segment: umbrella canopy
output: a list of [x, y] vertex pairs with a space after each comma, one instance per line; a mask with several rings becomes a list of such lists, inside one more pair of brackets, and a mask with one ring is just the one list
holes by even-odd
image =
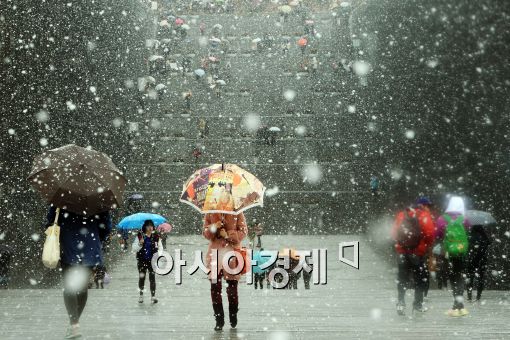
[[108, 156], [98, 151], [70, 144], [59, 148], [47, 151], [35, 158], [30, 175], [28, 179], [33, 187], [38, 191], [47, 202], [77, 214], [93, 215], [120, 206], [127, 181], [123, 175]]
[[278, 127], [274, 126], [272, 127], [271, 128], [270, 126], [269, 131], [275, 132], [279, 132], [282, 130]]
[[166, 87], [167, 86], [161, 83], [157, 85], [156, 84], [155, 90], [159, 91], [165, 89]]
[[256, 38], [252, 40], [252, 43], [257, 43], [262, 41], [262, 39], [260, 38]]
[[190, 28], [190, 26], [188, 24], [184, 24], [180, 27], [185, 30], [189, 30]]
[[130, 215], [122, 219], [118, 225], [119, 229], [140, 229], [146, 220], [152, 220], [156, 227], [167, 221], [163, 216], [157, 214], [149, 213], [135, 213], [137, 214]]
[[219, 58], [213, 56], [209, 56], [211, 57], [208, 57], [209, 61], [214, 62], [219, 62]]
[[182, 18], [178, 18], [176, 19], [175, 20], [175, 24], [178, 26], [182, 25], [183, 23], [184, 25], [184, 20]]
[[266, 256], [262, 256], [260, 251], [255, 251], [253, 254], [253, 259], [257, 261], [257, 265], [253, 266], [252, 269], [253, 273], [262, 273], [268, 270], [267, 269], [267, 268], [263, 270], [259, 267], [271, 259], [270, 258]]
[[220, 43], [222, 42], [221, 39], [213, 37], [214, 38], [210, 38], [209, 41], [212, 43]]
[[180, 201], [190, 205], [202, 213], [219, 213], [232, 214], [236, 215], [247, 209], [257, 206], [263, 206], [263, 197], [266, 188], [263, 185], [254, 175], [236, 165], [230, 164], [216, 164], [209, 167], [198, 170], [190, 177], [184, 185]]
[[145, 197], [141, 194], [136, 193], [128, 197], [128, 199], [135, 200], [141, 200]]
[[465, 217], [469, 222], [472, 225], [480, 225], [485, 226], [497, 224], [496, 220], [490, 213], [482, 211], [476, 210], [467, 210], [465, 216]]
[[152, 76], [147, 76], [143, 78], [146, 80], [144, 81], [151, 83], [156, 83], [156, 79]]
[[220, 24], [215, 24], [213, 27], [213, 29], [217, 29], [220, 30], [224, 27]]
[[166, 222], [161, 224], [157, 227], [157, 231], [161, 233], [168, 233], [172, 231], [173, 226]]
[[146, 41], [146, 45], [147, 47], [151, 47], [158, 48], [160, 44], [161, 44], [159, 40], [155, 39], [147, 39]]
[[297, 42], [300, 47], [303, 47], [307, 45], [308, 43], [307, 39], [303, 37], [299, 39], [298, 42]]
[[285, 13], [287, 14], [291, 12], [292, 11], [292, 7], [288, 5], [284, 5], [279, 7], [279, 11], [283, 12], [281, 13]]
[[194, 71], [195, 75], [196, 75], [200, 77], [204, 76], [207, 73], [202, 69], [197, 69]]
[[165, 26], [169, 26], [168, 19], [167, 21], [166, 19], [161, 21], [160, 20], [159, 25], [163, 27]]
[[225, 84], [227, 83], [223, 80], [219, 79], [220, 80], [216, 80], [216, 84], [223, 86], [227, 85]]
[[149, 61], [154, 62], [152, 61], [160, 60], [164, 59], [164, 57], [159, 55], [153, 55], [149, 57]]

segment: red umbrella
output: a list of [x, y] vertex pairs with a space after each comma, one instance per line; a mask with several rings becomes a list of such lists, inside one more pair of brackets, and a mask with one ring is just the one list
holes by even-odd
[[182, 25], [183, 23], [184, 25], [184, 20], [182, 18], [178, 18], [175, 20], [175, 24], [178, 26]]
[[157, 231], [161, 233], [167, 233], [171, 232], [173, 226], [168, 223], [162, 223], [157, 227]]
[[299, 39], [298, 42], [297, 42], [300, 47], [308, 46], [307, 45], [308, 42], [307, 39], [303, 37]]

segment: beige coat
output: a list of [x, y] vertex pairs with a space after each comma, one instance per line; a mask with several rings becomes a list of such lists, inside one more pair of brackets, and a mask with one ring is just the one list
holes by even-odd
[[[214, 213], [205, 215], [203, 232], [203, 236], [210, 241], [209, 244], [206, 256], [206, 265], [208, 269], [211, 269], [211, 256], [213, 249], [218, 249], [218, 272], [223, 269], [222, 262], [223, 262], [223, 258], [228, 251], [241, 248], [241, 242], [247, 234], [248, 230], [246, 223], [244, 214], [242, 213], [235, 215]], [[226, 280], [239, 280], [241, 275], [232, 275], [224, 271], [223, 273]], [[237, 265], [235, 258], [232, 258], [229, 264], [231, 268], [235, 268]], [[227, 236], [226, 238], [220, 237], [220, 232], [221, 228], [225, 230]], [[215, 227], [217, 232], [213, 232]], [[208, 275], [211, 279], [211, 274]]]

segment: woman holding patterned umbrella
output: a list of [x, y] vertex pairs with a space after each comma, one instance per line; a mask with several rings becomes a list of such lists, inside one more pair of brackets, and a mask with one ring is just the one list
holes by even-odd
[[[240, 278], [240, 273], [234, 274], [234, 270], [238, 265], [236, 256], [226, 260], [233, 252], [241, 250], [241, 241], [246, 237], [248, 230], [245, 217], [242, 211], [257, 206], [262, 206], [265, 188], [255, 176], [235, 165], [229, 164], [218, 164], [199, 170], [192, 175], [184, 185], [180, 200], [190, 205], [200, 212], [205, 214], [203, 230], [203, 235], [209, 242], [206, 260], [206, 266], [211, 270], [209, 276], [211, 283], [211, 297], [216, 324], [215, 331], [221, 331], [224, 325], [224, 311], [222, 301], [222, 277], [228, 282], [227, 295], [229, 303], [229, 320], [232, 328], [236, 328], [239, 302], [237, 286]], [[224, 258], [227, 262], [229, 268], [224, 268]], [[217, 259], [213, 258], [217, 251]]]

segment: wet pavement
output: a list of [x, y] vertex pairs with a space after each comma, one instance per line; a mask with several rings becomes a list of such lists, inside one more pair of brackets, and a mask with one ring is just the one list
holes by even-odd
[[[176, 249], [182, 249], [187, 265], [183, 269], [183, 285], [175, 285], [173, 272], [167, 276], [157, 276], [157, 304], [138, 303], [137, 281], [138, 277], [134, 255], [128, 252], [111, 272], [112, 282], [103, 290], [90, 289], [88, 302], [80, 322], [84, 339], [334, 339], [373, 338], [388, 339], [461, 338], [506, 339], [510, 338], [508, 291], [487, 291], [480, 303], [467, 305], [471, 315], [456, 319], [448, 318], [443, 314], [451, 305], [451, 294], [447, 291], [430, 290], [427, 304], [430, 309], [426, 314], [412, 315], [410, 309], [405, 317], [398, 316], [395, 311], [396, 294], [395, 269], [371, 249], [363, 236], [355, 235], [333, 236], [263, 236], [263, 245], [266, 250], [277, 250], [288, 246], [303, 250], [318, 248], [328, 248], [327, 265], [327, 285], [312, 285], [310, 290], [305, 290], [301, 279], [297, 290], [254, 289], [243, 281], [239, 286], [240, 306], [238, 327], [235, 331], [226, 326], [223, 332], [215, 332], [209, 292], [209, 282], [201, 271], [189, 276], [186, 271], [192, 263], [194, 250], [206, 250], [207, 242], [199, 236], [170, 237], [168, 245], [171, 253]], [[67, 323], [61, 289], [0, 290], [0, 339], [63, 339]], [[338, 260], [338, 243], [346, 241], [360, 241], [359, 271]], [[406, 301], [411, 305], [412, 297], [409, 293]], [[226, 311], [228, 304], [224, 293], [224, 306]]]

